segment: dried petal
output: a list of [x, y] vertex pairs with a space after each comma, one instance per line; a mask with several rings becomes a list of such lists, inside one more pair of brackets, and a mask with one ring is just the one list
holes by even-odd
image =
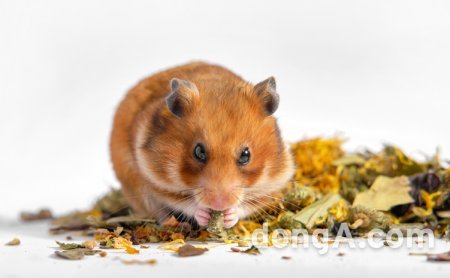
[[190, 244], [185, 244], [179, 248], [177, 252], [180, 257], [194, 256], [203, 254], [205, 252], [209, 250], [206, 248], [198, 248]]

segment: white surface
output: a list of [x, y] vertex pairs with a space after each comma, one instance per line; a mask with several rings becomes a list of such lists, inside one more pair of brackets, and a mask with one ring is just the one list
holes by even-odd
[[[109, 161], [108, 140], [114, 108], [127, 90], [141, 78], [166, 67], [198, 59], [223, 64], [254, 83], [272, 75], [276, 76], [281, 97], [280, 109], [276, 114], [285, 137], [291, 141], [307, 136], [342, 134], [349, 139], [346, 147], [352, 151], [362, 145], [378, 150], [383, 142], [391, 142], [420, 158], [422, 151], [431, 155], [437, 146], [442, 146], [443, 158], [450, 158], [449, 106], [450, 102], [450, 1], [255, 1], [92, 1], [17, 1], [0, 0], [0, 194], [3, 198], [0, 204], [0, 237], [3, 242], [16, 233], [24, 240], [24, 245], [4, 252], [5, 247], [0, 247], [1, 272], [23, 276], [28, 273], [51, 274], [64, 272], [63, 267], [85, 273], [124, 273], [136, 269], [134, 273], [199, 273], [205, 267], [205, 273], [212, 270], [242, 274], [248, 262], [258, 273], [281, 272], [298, 276], [302, 273], [320, 274], [334, 272], [366, 276], [376, 270], [391, 274], [409, 272], [414, 276], [433, 270], [439, 272], [444, 266], [424, 263], [423, 258], [407, 257], [404, 253], [385, 250], [381, 253], [348, 253], [344, 258], [320, 257], [298, 250], [293, 261], [280, 261], [277, 253], [257, 258], [224, 254], [180, 261], [166, 255], [156, 267], [125, 267], [108, 259], [95, 266], [99, 258], [90, 258], [82, 262], [64, 262], [50, 259], [52, 240], [46, 236], [42, 226], [16, 226], [13, 231], [5, 227], [6, 219], [15, 218], [20, 210], [47, 206], [58, 212], [87, 207], [111, 185], [117, 186]], [[203, 264], [189, 268], [191, 262]]]
[[[55, 239], [65, 241], [63, 236], [50, 236], [46, 234], [47, 225], [43, 223], [22, 225], [11, 223], [2, 225], [3, 232], [0, 236], [0, 242], [9, 241], [12, 237], [19, 236], [22, 241], [21, 246], [6, 246], [0, 245], [0, 259], [2, 263], [0, 269], [0, 278], [25, 277], [167, 277], [330, 277], [410, 277], [446, 277], [450, 271], [450, 263], [436, 263], [426, 262], [425, 256], [409, 256], [409, 252], [431, 252], [436, 253], [449, 251], [450, 243], [439, 241], [433, 249], [419, 249], [416, 244], [412, 249], [403, 248], [395, 249], [384, 247], [377, 249], [351, 249], [345, 244], [340, 245], [339, 249], [334, 249], [325, 254], [321, 255], [317, 249], [304, 247], [281, 249], [272, 248], [266, 249], [261, 249], [262, 255], [254, 256], [230, 252], [230, 246], [221, 246], [213, 248], [202, 256], [182, 258], [176, 256], [173, 252], [158, 249], [156, 245], [151, 245], [150, 249], [141, 249], [138, 255], [127, 255], [124, 250], [107, 250], [108, 254], [104, 259], [98, 256], [88, 256], [79, 261], [68, 261], [56, 258], [53, 254], [56, 249]], [[123, 265], [119, 258], [127, 260], [142, 260], [157, 259], [157, 265]], [[82, 242], [85, 238], [73, 236], [76, 242]], [[290, 256], [291, 260], [283, 260], [281, 256]], [[337, 256], [338, 252], [343, 252], [344, 256]]]

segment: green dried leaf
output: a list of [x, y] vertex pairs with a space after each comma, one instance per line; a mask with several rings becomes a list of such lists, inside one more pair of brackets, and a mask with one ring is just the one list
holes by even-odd
[[253, 255], [257, 255], [261, 254], [261, 253], [257, 247], [253, 245], [251, 247], [243, 251], [240, 252], [243, 253]]
[[86, 254], [82, 251], [78, 249], [73, 249], [73, 250], [55, 251], [55, 253], [58, 257], [63, 258], [69, 260], [81, 260], [85, 255]]
[[57, 241], [56, 242], [62, 250], [66, 250], [81, 249], [85, 249], [85, 246], [81, 244], [75, 243], [65, 243]]
[[361, 193], [357, 194], [353, 203], [353, 206], [362, 205], [368, 208], [371, 208], [383, 211], [389, 211], [393, 207], [397, 205], [408, 204], [414, 202], [414, 200], [409, 193], [411, 189], [409, 179], [405, 176], [391, 178], [384, 176], [378, 176], [375, 180], [369, 190]]
[[338, 194], [330, 192], [322, 198], [310, 205], [306, 207], [295, 215], [294, 220], [302, 223], [307, 229], [311, 229], [314, 225], [317, 220], [323, 216], [327, 215], [329, 209], [337, 202], [342, 198]]
[[305, 186], [301, 186], [295, 185], [295, 187], [287, 192], [285, 194], [283, 200], [283, 205], [289, 210], [293, 211], [297, 211], [309, 205], [315, 201], [316, 200], [316, 196], [314, 192], [311, 188]]
[[224, 212], [222, 211], [214, 211], [214, 209], [211, 213], [211, 218], [208, 225], [207, 230], [213, 237], [217, 237], [222, 238], [226, 237], [226, 234], [224, 230]]
[[149, 223], [156, 223], [156, 220], [151, 218], [140, 218], [133, 216], [117, 216], [119, 217], [108, 218], [110, 219], [106, 220], [106, 224], [115, 225], [121, 224], [136, 225], [144, 224]]
[[287, 229], [291, 230], [294, 229], [298, 229], [302, 228], [302, 223], [299, 222], [293, 219], [297, 215], [290, 211], [284, 211], [286, 212], [281, 212], [278, 218], [277, 219], [279, 227], [283, 229]]
[[111, 191], [97, 201], [94, 207], [94, 209], [101, 211], [104, 213], [109, 214], [114, 214], [122, 210], [124, 210], [128, 208], [128, 204], [126, 202], [121, 190], [117, 189], [111, 189]]

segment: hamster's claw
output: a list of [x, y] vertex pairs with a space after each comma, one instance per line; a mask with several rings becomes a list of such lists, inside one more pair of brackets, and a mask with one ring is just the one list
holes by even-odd
[[197, 222], [200, 226], [207, 226], [209, 222], [211, 216], [210, 215], [210, 209], [202, 207], [198, 207], [195, 212], [194, 217]]
[[237, 208], [234, 207], [229, 209], [224, 213], [224, 227], [226, 228], [230, 228], [234, 226], [238, 222], [239, 218], [237, 212]]

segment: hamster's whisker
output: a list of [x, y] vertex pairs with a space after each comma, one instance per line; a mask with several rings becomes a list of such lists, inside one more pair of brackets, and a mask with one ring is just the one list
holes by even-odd
[[[154, 211], [155, 216], [156, 215], [164, 210], [166, 210], [168, 211], [161, 215], [163, 216], [158, 217], [157, 221], [159, 222], [160, 219], [164, 219], [167, 218], [176, 211], [176, 209], [171, 207], [163, 206], [160, 207], [160, 208]], [[189, 195], [182, 198], [174, 202], [173, 205], [178, 205], [182, 203], [183, 202], [187, 202], [191, 199], [195, 200], [194, 197], [201, 193], [201, 191], [198, 192], [193, 194], [194, 195]]]
[[239, 201], [240, 202], [245, 205], [248, 204], [252, 210], [252, 214], [256, 212], [257, 213], [262, 217], [264, 216], [260, 213], [262, 212], [266, 213], [268, 215], [267, 213], [263, 211], [261, 207], [260, 208], [257, 204], [250, 202], [252, 201], [250, 198], [250, 200], [239, 198], [239, 196], [238, 196], [232, 192], [232, 193], [236, 199], [237, 198]]
[[302, 207], [300, 207], [295, 204], [291, 202], [289, 202], [285, 200], [282, 198], [278, 198], [267, 194], [261, 193], [258, 194], [261, 195], [261, 196], [273, 199], [274, 201], [278, 201], [283, 203], [288, 204], [291, 206], [296, 207], [294, 208], [300, 210], [304, 208]]
[[270, 214], [268, 214], [260, 209], [259, 206], [255, 205], [255, 204], [248, 200], [246, 200], [244, 204], [250, 208], [251, 212], [250, 216], [254, 217], [255, 220], [256, 218], [257, 217], [252, 215], [257, 214], [260, 218], [265, 218], [265, 215], [262, 214], [262, 212], [266, 213], [268, 215]]
[[265, 202], [261, 200], [257, 197], [260, 197], [258, 196], [247, 195], [247, 196], [249, 199], [254, 201], [258, 203], [264, 205], [262, 206], [267, 207], [275, 210], [279, 208], [275, 206], [269, 202]]
[[[190, 196], [191, 197], [193, 202], [188, 203], [186, 209], [187, 210], [194, 209], [197, 203], [196, 201], [195, 203], [195, 199], [194, 197], [202, 193], [201, 190], [194, 195]], [[177, 210], [173, 208], [172, 208], [165, 214], [164, 214], [162, 218], [166, 218]], [[188, 217], [189, 216], [184, 213], [182, 213], [182, 217], [181, 221], [177, 221], [181, 223], [185, 221]], [[185, 202], [189, 201], [189, 199], [184, 199], [186, 200], [178, 200], [177, 204], [178, 204], [182, 201], [186, 201]], [[181, 230], [180, 232], [182, 233], [184, 229], [184, 226], [181, 226]], [[200, 197], [199, 202], [205, 197], [203, 196]], [[164, 208], [165, 207], [161, 208], [164, 209]]]
[[[195, 200], [195, 196], [199, 195], [202, 192], [198, 192], [193, 195], [190, 195], [178, 200], [171, 204], [174, 205], [178, 205], [182, 203], [183, 202], [188, 202], [191, 198], [194, 202]], [[164, 214], [161, 218], [166, 218], [170, 215], [174, 213], [177, 209], [172, 206], [168, 212]], [[158, 213], [165, 209], [169, 208], [167, 207], [161, 207], [161, 208], [155, 211], [155, 213]], [[187, 204], [190, 205], [192, 205], [192, 203]]]

